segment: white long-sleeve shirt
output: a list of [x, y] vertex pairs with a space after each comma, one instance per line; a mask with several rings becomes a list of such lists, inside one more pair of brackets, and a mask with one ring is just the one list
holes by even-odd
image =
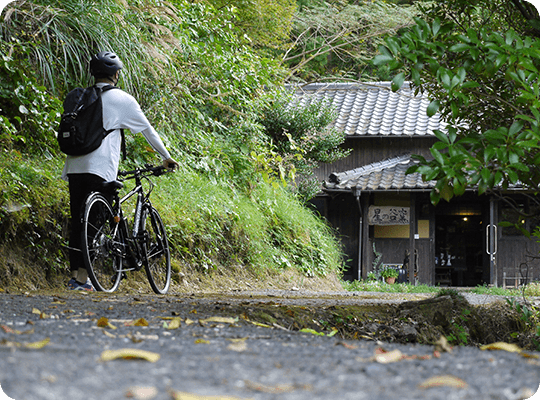
[[[97, 175], [108, 181], [116, 180], [120, 159], [121, 147], [121, 136], [120, 129], [128, 129], [135, 134], [141, 132], [147, 141], [156, 152], [160, 154], [163, 160], [170, 158], [170, 155], [159, 136], [147, 119], [136, 100], [129, 94], [119, 89], [113, 89], [102, 93], [103, 117], [103, 125], [106, 130], [116, 129], [105, 137], [99, 148], [88, 154], [77, 156], [67, 156], [61, 179], [68, 180], [68, 174], [90, 173]], [[106, 86], [106, 83], [98, 83], [97, 86]]]

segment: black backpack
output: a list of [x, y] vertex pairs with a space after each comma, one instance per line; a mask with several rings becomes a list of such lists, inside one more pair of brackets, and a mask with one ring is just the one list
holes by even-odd
[[[99, 147], [106, 136], [115, 129], [105, 130], [103, 126], [102, 105], [101, 93], [116, 88], [115, 86], [108, 85], [101, 88], [96, 86], [92, 86], [87, 88], [77, 88], [68, 93], [64, 102], [64, 112], [61, 117], [57, 138], [61, 151], [69, 155], [82, 155], [90, 153]], [[122, 149], [125, 160], [125, 141], [124, 132], [122, 128]]]

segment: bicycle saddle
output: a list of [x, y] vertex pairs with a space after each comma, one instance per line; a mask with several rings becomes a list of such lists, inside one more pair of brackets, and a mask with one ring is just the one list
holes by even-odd
[[122, 182], [116, 181], [112, 181], [108, 182], [104, 182], [102, 185], [102, 189], [104, 192], [108, 192], [112, 193], [121, 189], [125, 186], [124, 185]]

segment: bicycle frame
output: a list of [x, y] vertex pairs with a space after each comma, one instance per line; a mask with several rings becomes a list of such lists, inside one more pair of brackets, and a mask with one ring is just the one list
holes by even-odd
[[[128, 257], [133, 257], [136, 265], [126, 268], [122, 267], [122, 271], [127, 271], [138, 270], [147, 264], [148, 260], [142, 258], [147, 254], [142, 248], [142, 242], [146, 239], [142, 236], [145, 232], [146, 210], [151, 208], [151, 203], [149, 198], [155, 184], [149, 178], [149, 174], [145, 175], [146, 170], [137, 169], [137, 170], [122, 173], [129, 176], [123, 179], [119, 178], [120, 182], [130, 179], [135, 179], [135, 186], [127, 194], [120, 198], [117, 192], [114, 202], [115, 204], [114, 209], [119, 218], [120, 226], [124, 233], [127, 245], [123, 255], [124, 260]], [[127, 224], [127, 220], [124, 216], [122, 205], [124, 203], [137, 194], [133, 225], [131, 233]], [[148, 190], [145, 194], [142, 179], [146, 179], [150, 185]], [[154, 176], [156, 171], [151, 171]]]

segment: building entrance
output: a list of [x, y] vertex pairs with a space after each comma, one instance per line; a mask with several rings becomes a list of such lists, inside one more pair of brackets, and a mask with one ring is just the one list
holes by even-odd
[[435, 284], [442, 286], [475, 286], [483, 284], [484, 270], [484, 246], [485, 236], [482, 216], [471, 212], [466, 215], [457, 212], [450, 215], [436, 215], [435, 276]]

